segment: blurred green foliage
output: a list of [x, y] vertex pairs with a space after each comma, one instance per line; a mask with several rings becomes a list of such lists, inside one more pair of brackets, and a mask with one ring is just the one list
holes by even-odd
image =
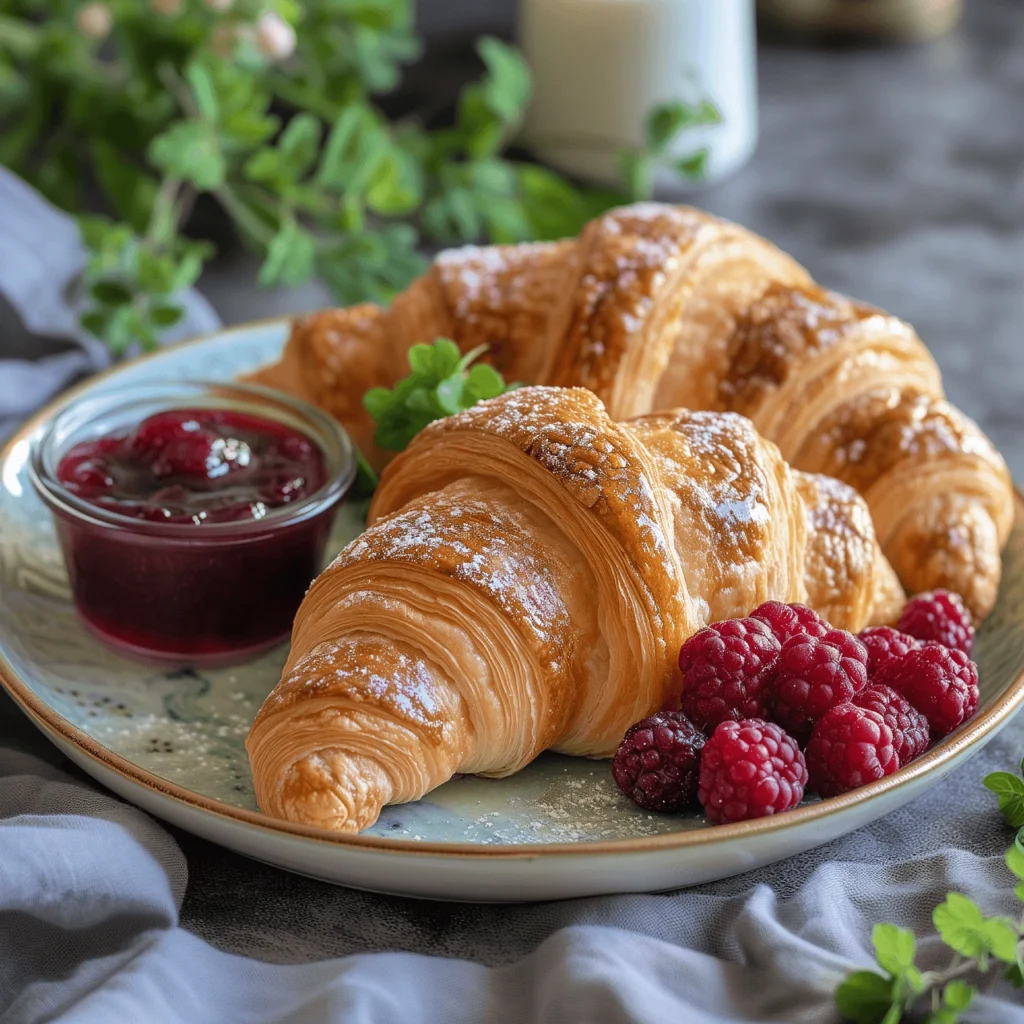
[[[373, 98], [398, 86], [404, 65], [420, 54], [409, 0], [8, 0], [0, 8], [0, 159], [62, 208], [81, 215], [82, 233], [90, 255], [85, 284], [91, 301], [81, 323], [118, 353], [150, 346], [183, 315], [173, 296], [195, 281], [214, 248], [181, 233], [198, 196], [209, 195], [223, 208], [240, 237], [264, 257], [258, 283], [296, 285], [318, 274], [341, 303], [387, 299], [423, 269], [422, 243], [509, 242], [574, 235], [587, 219], [616, 202], [650, 195], [652, 172], [681, 130], [718, 118], [711, 105], [668, 104], [650, 113], [644, 148], [619, 154], [625, 176], [621, 192], [581, 189], [549, 169], [505, 155], [531, 95], [531, 74], [517, 51], [493, 37], [477, 41], [482, 76], [462, 89], [451, 124], [428, 128], [416, 117], [387, 120]], [[685, 177], [702, 178], [706, 153], [700, 151], [674, 166]]]

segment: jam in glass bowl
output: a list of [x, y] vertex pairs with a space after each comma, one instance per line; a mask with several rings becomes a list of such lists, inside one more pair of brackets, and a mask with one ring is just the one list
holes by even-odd
[[333, 419], [304, 403], [256, 386], [174, 381], [107, 390], [71, 402], [56, 413], [32, 444], [31, 471], [34, 486], [53, 514], [79, 615], [93, 632], [122, 653], [167, 664], [207, 666], [241, 661], [286, 639], [299, 602], [319, 570], [335, 514], [355, 475], [354, 451], [346, 433]]

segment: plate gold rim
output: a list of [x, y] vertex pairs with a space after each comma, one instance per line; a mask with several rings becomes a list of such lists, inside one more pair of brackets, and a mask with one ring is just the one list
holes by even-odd
[[[958, 757], [1002, 726], [1024, 702], [1024, 668], [998, 698], [959, 730], [918, 759], [892, 775], [845, 794], [795, 808], [785, 814], [726, 825], [642, 837], [579, 843], [489, 844], [410, 842], [382, 837], [336, 833], [270, 817], [205, 796], [162, 778], [113, 752], [63, 718], [25, 684], [8, 661], [0, 653], [0, 682], [18, 705], [46, 735], [56, 734], [95, 762], [154, 793], [236, 825], [249, 826], [328, 845], [399, 856], [469, 858], [488, 860], [639, 853], [680, 849], [771, 834], [825, 819], [891, 793], [954, 762]], [[0, 450], [0, 466], [6, 464], [15, 447], [30, 437], [57, 409], [101, 380], [138, 363], [215, 338], [291, 321], [289, 316], [262, 319], [191, 338], [102, 371], [63, 393], [19, 428]], [[1024, 494], [1015, 486], [1016, 516], [1024, 521]]]

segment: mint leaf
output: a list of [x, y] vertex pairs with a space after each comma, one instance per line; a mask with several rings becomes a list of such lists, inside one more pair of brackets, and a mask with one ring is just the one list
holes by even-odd
[[[882, 1024], [894, 1007], [893, 990], [894, 986], [891, 980], [871, 971], [858, 971], [847, 976], [836, 991], [836, 1006], [843, 1020], [856, 1024]], [[898, 1013], [900, 1008], [898, 1004], [894, 1004]]]
[[106, 305], [124, 305], [130, 302], [133, 298], [131, 290], [121, 283], [113, 280], [101, 280], [94, 283], [90, 290], [92, 296], [96, 301]]
[[290, 121], [281, 136], [278, 145], [284, 164], [290, 172], [292, 180], [297, 180], [304, 176], [312, 167], [317, 157], [321, 139], [321, 122], [311, 114], [304, 113], [296, 116]]
[[416, 434], [430, 422], [469, 408], [484, 397], [493, 397], [508, 390], [500, 374], [491, 367], [480, 364], [470, 367], [472, 361], [482, 355], [486, 345], [463, 356], [451, 339], [439, 338], [432, 345], [418, 344], [409, 348], [408, 357], [411, 373], [390, 389], [377, 387], [367, 391], [363, 399], [364, 406], [377, 425], [375, 440], [382, 449], [398, 451], [404, 449]]
[[999, 803], [999, 809], [1011, 827], [1020, 828], [1024, 825], [1024, 780], [1010, 773], [1002, 771], [990, 773], [984, 780], [985, 787], [997, 795]]
[[505, 392], [507, 388], [502, 375], [489, 364], [476, 364], [469, 371], [465, 391], [466, 396], [471, 404], [497, 396]]
[[709, 152], [706, 148], [701, 149], [690, 155], [674, 161], [672, 165], [677, 174], [686, 179], [699, 181], [706, 177]]
[[542, 166], [524, 163], [516, 166], [518, 197], [533, 238], [540, 240], [557, 239], [577, 235], [589, 219], [620, 203], [623, 199], [620, 194], [608, 192], [581, 193], [558, 175]]
[[968, 1009], [972, 1002], [976, 991], [974, 987], [960, 979], [956, 979], [947, 983], [943, 991], [943, 1006], [949, 1009], [960, 1011]]
[[391, 151], [391, 142], [374, 113], [367, 107], [360, 104], [354, 104], [347, 107], [337, 119], [327, 139], [316, 174], [316, 181], [322, 186], [352, 195], [360, 195], [372, 184], [379, 169]]
[[650, 199], [653, 193], [653, 160], [642, 151], [622, 150], [616, 156], [619, 169], [628, 197], [634, 201]]
[[289, 286], [294, 286], [304, 283], [313, 273], [316, 252], [313, 238], [293, 220], [287, 220], [270, 242], [266, 259], [259, 273], [259, 283], [265, 287], [280, 283]]
[[1016, 844], [1009, 848], [1005, 856], [1007, 866], [1017, 879], [1024, 880], [1024, 854]]
[[189, 84], [199, 112], [202, 118], [211, 122], [217, 122], [219, 115], [219, 105], [212, 76], [207, 67], [199, 61], [193, 61], [187, 68], [185, 74]]
[[685, 127], [694, 123], [695, 111], [686, 104], [679, 101], [657, 105], [651, 109], [644, 122], [644, 134], [647, 147], [657, 153], [663, 151], [679, 132]]
[[436, 388], [437, 399], [440, 406], [447, 415], [457, 414], [463, 407], [463, 397], [466, 381], [460, 373], [442, 381]]
[[915, 947], [915, 937], [911, 931], [889, 924], [878, 924], [873, 928], [872, 939], [878, 964], [891, 975], [898, 978], [914, 965]]
[[184, 311], [181, 307], [170, 305], [153, 306], [149, 311], [150, 318], [155, 325], [162, 328], [168, 328], [178, 323], [184, 316]]
[[198, 121], [189, 121], [176, 124], [154, 139], [149, 146], [148, 155], [151, 161], [168, 175], [184, 179], [202, 190], [211, 190], [222, 184], [226, 173], [226, 162], [219, 150], [214, 132], [208, 125]]
[[516, 121], [523, 113], [532, 93], [532, 80], [529, 68], [517, 50], [491, 36], [485, 36], [477, 43], [477, 51], [487, 68], [487, 75], [483, 83], [483, 96], [489, 108], [505, 122]]
[[366, 192], [366, 200], [371, 211], [386, 216], [399, 216], [411, 213], [420, 204], [423, 188], [422, 173], [418, 162], [409, 154], [398, 148], [391, 148], [381, 161], [375, 175]]
[[933, 913], [933, 921], [943, 941], [954, 950], [964, 956], [979, 960], [979, 968], [986, 969], [987, 959], [990, 954], [1007, 963], [1015, 963], [1016, 957], [1017, 930], [1006, 918], [985, 918], [976, 904], [967, 897], [957, 893], [949, 893], [945, 902], [936, 907]]
[[227, 170], [226, 161], [219, 148], [213, 128], [207, 123], [200, 121], [184, 121], [173, 125], [166, 131], [153, 139], [148, 150], [149, 159], [159, 168], [170, 176], [186, 180], [199, 189], [205, 191], [216, 189], [224, 182]]
[[961, 1018], [961, 1014], [970, 1007], [976, 992], [974, 987], [959, 979], [955, 979], [947, 983], [943, 989], [941, 1006], [926, 1018], [926, 1024], [958, 1024]]
[[104, 139], [97, 138], [91, 142], [90, 153], [98, 182], [107, 198], [120, 217], [129, 222], [136, 231], [143, 232], [147, 226], [157, 188], [155, 181], [146, 172], [124, 157], [114, 146]]
[[108, 314], [97, 310], [91, 310], [80, 315], [79, 320], [80, 326], [94, 336], [102, 339], [105, 334], [108, 322]]
[[986, 920], [983, 931], [991, 954], [1004, 963], [1013, 964], [1017, 962], [1017, 952], [1018, 934], [1017, 929], [1013, 922], [1006, 918], [997, 917]]
[[975, 903], [968, 898], [958, 893], [949, 893], [946, 900], [933, 910], [933, 921], [943, 941], [955, 951], [966, 957], [976, 958], [988, 949], [981, 932], [984, 922], [983, 915]]

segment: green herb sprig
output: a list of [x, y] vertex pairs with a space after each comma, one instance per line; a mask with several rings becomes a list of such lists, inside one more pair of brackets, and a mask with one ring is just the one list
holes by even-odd
[[376, 423], [375, 441], [381, 448], [391, 451], [402, 451], [417, 433], [433, 421], [466, 410], [482, 400], [495, 397], [515, 388], [518, 384], [506, 384], [501, 374], [488, 364], [474, 362], [489, 348], [485, 344], [463, 355], [454, 342], [446, 338], [437, 338], [433, 344], [417, 344], [410, 349], [408, 356], [411, 373], [391, 388], [378, 387], [368, 390], [364, 396], [364, 406]]
[[[915, 964], [916, 941], [912, 932], [890, 924], [875, 925], [872, 937], [878, 969], [852, 972], [837, 989], [836, 1004], [843, 1019], [854, 1024], [896, 1024], [912, 1018], [930, 1024], [956, 1024], [970, 1007], [978, 990], [972, 979], [988, 974], [996, 965], [1015, 987], [1024, 988], [1024, 912], [1018, 922], [1006, 917], [986, 917], [974, 901], [954, 891], [933, 911], [933, 921], [940, 938], [952, 953], [950, 964], [943, 970], [922, 972]], [[1009, 825], [1019, 831], [1005, 858], [1007, 866], [1017, 880], [1013, 893], [1024, 905], [1024, 778], [1007, 772], [994, 772], [986, 777], [983, 784], [999, 796], [999, 807]]]
[[[623, 159], [627, 175], [622, 190], [581, 189], [549, 169], [508, 157], [507, 149], [521, 122], [532, 88], [530, 71], [517, 50], [491, 37], [477, 41], [481, 77], [463, 88], [450, 121], [435, 126], [437, 111], [416, 111], [389, 121], [376, 99], [400, 84], [403, 67], [422, 52], [408, 0], [7, 0], [0, 12], [0, 161], [32, 183], [60, 208], [80, 215], [89, 258], [83, 284], [89, 303], [81, 324], [117, 353], [148, 348], [183, 315], [177, 295], [195, 281], [214, 248], [184, 234], [197, 201], [219, 205], [235, 233], [262, 257], [259, 284], [294, 286], [318, 275], [341, 303], [387, 300], [425, 268], [420, 246], [482, 240], [498, 243], [572, 236], [589, 219], [611, 206], [649, 191], [650, 167], [664, 160], [669, 142], [692, 125], [710, 123], [710, 104], [662, 104], [648, 118], [645, 145]], [[674, 168], [686, 177], [701, 177], [705, 166], [699, 153]]]
[[616, 155], [628, 196], [634, 200], [648, 200], [653, 195], [655, 174], [659, 168], [666, 168], [684, 180], [701, 181], [706, 175], [709, 152], [706, 146], [680, 157], [671, 155], [674, 142], [690, 129], [719, 124], [721, 120], [720, 110], [706, 99], [694, 104], [677, 101], [656, 106], [647, 114], [644, 125], [644, 146], [636, 148], [621, 148]]

